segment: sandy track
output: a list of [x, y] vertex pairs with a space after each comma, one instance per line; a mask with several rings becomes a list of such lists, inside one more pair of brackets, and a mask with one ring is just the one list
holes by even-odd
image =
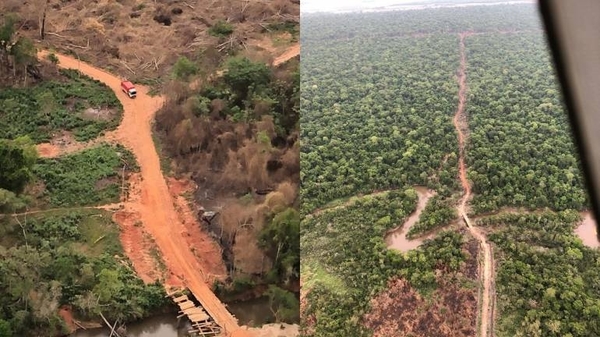
[[281, 55], [274, 60], [273, 63], [274, 66], [277, 66], [288, 61], [289, 60], [299, 55], [300, 53], [300, 45], [301, 44], [297, 43], [290, 47]]
[[465, 113], [466, 95], [467, 91], [466, 70], [465, 37], [472, 35], [469, 33], [460, 33], [460, 64], [458, 72], [459, 94], [459, 101], [457, 110], [454, 117], [453, 122], [458, 134], [459, 148], [459, 176], [464, 192], [463, 196], [458, 207], [459, 215], [464, 219], [470, 232], [480, 243], [483, 254], [483, 264], [481, 273], [483, 289], [481, 293], [480, 302], [481, 309], [480, 318], [480, 337], [493, 336], [493, 312], [492, 308], [493, 300], [493, 260], [491, 247], [483, 233], [477, 228], [472, 226], [466, 211], [466, 206], [471, 196], [471, 186], [466, 174], [465, 153], [465, 144], [468, 133], [468, 126], [467, 117]]
[[[121, 124], [111, 137], [128, 148], [135, 155], [141, 170], [141, 197], [139, 203], [133, 206], [125, 204], [125, 210], [139, 211], [141, 220], [145, 229], [154, 239], [168, 268], [172, 273], [181, 277], [183, 282], [200, 301], [203, 306], [219, 325], [231, 336], [250, 336], [249, 332], [240, 328], [236, 320], [213, 293], [201, 275], [201, 267], [197, 260], [179, 231], [183, 227], [174, 206], [173, 200], [161, 171], [159, 159], [151, 135], [151, 125], [155, 113], [164, 103], [164, 97], [152, 97], [148, 95], [149, 89], [144, 86], [137, 86], [139, 96], [135, 99], [130, 99], [120, 91], [120, 78], [68, 56], [57, 54], [60, 67], [76, 69], [89, 76], [106, 84], [116, 93], [124, 108], [124, 116]], [[164, 287], [180, 286], [167, 281]], [[39, 52], [41, 57], [45, 56], [46, 52]]]

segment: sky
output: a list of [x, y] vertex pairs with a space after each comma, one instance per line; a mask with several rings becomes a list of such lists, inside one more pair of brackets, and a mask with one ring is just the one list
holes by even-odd
[[348, 10], [352, 11], [377, 7], [406, 3], [415, 2], [415, 0], [301, 0], [301, 12], [334, 11], [344, 11]]
[[[383, 8], [391, 9], [392, 8], [398, 9], [398, 5], [406, 5], [412, 3], [417, 3], [422, 4], [428, 0], [301, 0], [301, 12], [305, 13], [318, 12], [341, 12], [369, 10], [375, 8], [379, 8], [380, 11]], [[477, 1], [472, 0], [468, 0], [464, 3], [475, 2], [484, 3], [511, 3], [532, 2], [536, 2], [536, 0], [481, 0]], [[445, 4], [442, 6], [461, 6], [461, 1], [451, 0], [452, 5]], [[431, 5], [436, 4], [436, 1], [432, 1]], [[422, 6], [414, 6], [418, 8]], [[438, 5], [440, 1], [437, 1]], [[407, 9], [409, 7], [403, 7]]]

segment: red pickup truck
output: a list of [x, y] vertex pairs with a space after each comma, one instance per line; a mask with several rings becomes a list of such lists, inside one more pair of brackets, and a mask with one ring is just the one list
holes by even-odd
[[127, 94], [130, 98], [135, 98], [137, 93], [137, 92], [134, 85], [129, 81], [122, 81], [121, 84], [121, 88], [123, 92]]

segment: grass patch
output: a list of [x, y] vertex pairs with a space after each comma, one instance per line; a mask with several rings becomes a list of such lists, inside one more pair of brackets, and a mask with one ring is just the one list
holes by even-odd
[[327, 272], [323, 266], [316, 261], [308, 260], [310, 261], [304, 261], [301, 265], [301, 275], [306, 276], [306, 279], [302, 281], [307, 289], [311, 289], [315, 284], [319, 284], [330, 290], [331, 292], [336, 293], [342, 295], [346, 292], [346, 286], [343, 280], [339, 277], [331, 273]]
[[154, 128], [152, 130], [152, 137], [154, 145], [158, 154], [161, 168], [161, 170], [165, 176], [171, 176], [172, 171], [171, 160], [164, 154], [162, 146], [162, 143], [159, 136]]
[[88, 210], [79, 212], [89, 214], [80, 221], [80, 230], [82, 237], [82, 242], [81, 246], [82, 252], [94, 256], [99, 256], [104, 252], [111, 254], [117, 254], [122, 253], [123, 249], [120, 242], [119, 235], [119, 229], [111, 219], [112, 215], [110, 212], [97, 210]]
[[163, 260], [162, 255], [158, 248], [154, 239], [150, 234], [146, 233], [144, 233], [144, 235], [145, 239], [151, 242], [152, 246], [150, 250], [150, 254], [157, 264], [160, 270], [163, 274], [167, 272], [168, 270], [166, 265]]
[[[47, 142], [51, 139], [54, 133], [65, 130], [72, 132], [76, 140], [85, 141], [96, 138], [106, 131], [115, 129], [119, 124], [122, 118], [123, 108], [113, 91], [101, 82], [92, 79], [75, 70], [61, 70], [62, 80], [51, 80], [30, 88], [3, 88], [0, 92], [0, 138], [13, 139], [26, 134], [37, 143]], [[104, 116], [89, 115], [84, 112], [90, 108], [103, 112]]]
[[33, 169], [38, 180], [43, 181], [45, 188], [38, 197], [51, 206], [82, 206], [97, 205], [118, 202], [121, 191], [121, 180], [122, 168], [126, 164], [126, 173], [139, 170], [132, 154], [122, 146], [101, 145], [81, 152], [54, 159], [40, 159]]
[[[119, 227], [111, 220], [112, 213], [100, 209], [58, 209], [45, 212], [36, 213], [26, 216], [18, 216], [19, 221], [24, 225], [28, 240], [28, 244], [39, 245], [51, 243], [55, 245], [60, 244], [65, 240], [70, 240], [73, 247], [77, 251], [89, 256], [97, 257], [104, 253], [115, 255], [123, 252], [119, 239]], [[0, 245], [7, 247], [25, 244], [24, 237], [16, 219], [11, 216], [7, 229], [3, 236]]]

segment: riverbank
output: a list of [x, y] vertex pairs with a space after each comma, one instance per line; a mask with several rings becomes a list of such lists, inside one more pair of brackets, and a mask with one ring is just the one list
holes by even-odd
[[[185, 320], [177, 320], [175, 312], [153, 316], [127, 325], [127, 337], [188, 337], [187, 332], [191, 325]], [[255, 337], [294, 337], [299, 335], [299, 324], [276, 323], [262, 324], [256, 327], [250, 327], [242, 322], [248, 320], [256, 319], [257, 313], [251, 310], [245, 311], [245, 315], [241, 316], [237, 316], [236, 309], [230, 307], [231, 312], [239, 318], [240, 326], [252, 332]], [[84, 330], [80, 329], [68, 336], [73, 337], [106, 337], [110, 332], [109, 328], [103, 327]], [[256, 307], [256, 303], [246, 304], [247, 309], [251, 309]], [[261, 308], [258, 312], [263, 312]]]
[[[270, 308], [269, 298], [263, 295], [255, 298], [225, 302], [227, 309], [238, 321], [239, 325], [253, 332], [257, 332], [256, 337], [263, 337], [298, 336], [299, 322], [287, 323], [276, 323], [275, 318]], [[127, 324], [127, 337], [178, 337], [187, 336], [187, 332], [191, 325], [184, 319], [177, 320], [177, 308], [173, 305], [167, 305], [150, 316]], [[66, 324], [72, 328], [72, 333], [66, 336], [75, 337], [106, 337], [110, 330], [100, 319], [86, 322], [77, 321], [79, 325], [72, 323], [73, 316], [69, 309], [63, 308], [60, 313], [64, 320], [71, 319], [71, 323]]]
[[[412, 226], [414, 226], [418, 221], [422, 212], [425, 208], [430, 198], [434, 197], [435, 192], [421, 186], [414, 187], [418, 197], [417, 209], [413, 212], [403, 224], [387, 232], [384, 239], [388, 247], [388, 248], [397, 250], [402, 252], [406, 252], [410, 250], [415, 249], [420, 246], [425, 238], [416, 238], [413, 240], [407, 239], [407, 234]], [[430, 238], [431, 236], [426, 237]]]

